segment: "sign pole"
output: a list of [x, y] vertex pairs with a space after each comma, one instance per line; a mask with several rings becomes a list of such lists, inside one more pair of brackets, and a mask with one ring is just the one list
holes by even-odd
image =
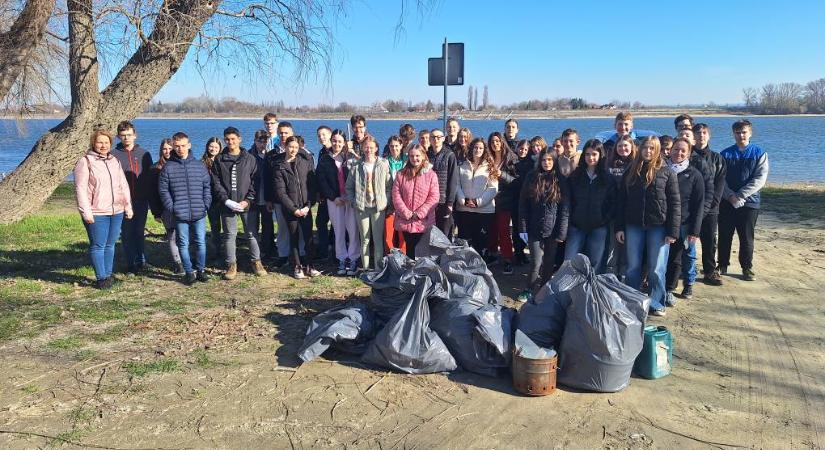
[[446, 133], [447, 125], [447, 104], [448, 100], [447, 98], [448, 76], [448, 46], [447, 39], [445, 36], [443, 47], [443, 55], [442, 55], [444, 63], [444, 78], [443, 113], [443, 132]]

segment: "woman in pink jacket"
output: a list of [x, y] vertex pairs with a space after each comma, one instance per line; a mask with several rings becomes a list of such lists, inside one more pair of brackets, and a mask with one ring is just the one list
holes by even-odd
[[129, 189], [123, 170], [118, 161], [110, 152], [112, 145], [112, 134], [99, 129], [91, 135], [89, 152], [77, 161], [74, 171], [74, 179], [77, 204], [90, 241], [89, 253], [96, 278], [96, 288], [101, 289], [110, 289], [114, 281], [112, 276], [115, 244], [119, 237], [123, 218], [131, 218], [133, 213]]
[[392, 198], [396, 216], [394, 225], [395, 229], [402, 232], [407, 246], [407, 255], [411, 258], [415, 259], [415, 248], [424, 231], [435, 224], [435, 207], [438, 203], [439, 195], [438, 179], [429, 162], [426, 151], [421, 145], [415, 145], [408, 151], [408, 159], [405, 167], [396, 174], [396, 178], [392, 188]]

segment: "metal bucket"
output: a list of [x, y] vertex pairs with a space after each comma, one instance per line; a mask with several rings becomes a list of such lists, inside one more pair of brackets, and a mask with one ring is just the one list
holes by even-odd
[[519, 353], [514, 352], [512, 364], [512, 376], [514, 388], [520, 393], [531, 396], [544, 396], [553, 393], [556, 387], [557, 356], [547, 359], [533, 359], [522, 357]]

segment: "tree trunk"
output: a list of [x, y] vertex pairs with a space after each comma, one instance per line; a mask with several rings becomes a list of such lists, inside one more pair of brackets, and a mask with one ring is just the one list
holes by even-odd
[[69, 116], [60, 124], [48, 132], [36, 143], [28, 156], [12, 173], [0, 182], [0, 223], [14, 222], [38, 210], [74, 166], [76, 162], [89, 148], [88, 138], [95, 128], [113, 130], [120, 121], [134, 119], [170, 78], [175, 74], [183, 61], [195, 36], [217, 7], [218, 1], [202, 0], [167, 0], [156, 21], [153, 31], [101, 94], [97, 89], [97, 57], [94, 41], [91, 0], [69, 0], [70, 40], [70, 76], [72, 105]]
[[28, 0], [23, 10], [7, 32], [0, 34], [0, 82], [0, 99], [5, 97], [27, 64], [32, 53], [42, 39], [49, 19], [55, 7], [55, 0]]

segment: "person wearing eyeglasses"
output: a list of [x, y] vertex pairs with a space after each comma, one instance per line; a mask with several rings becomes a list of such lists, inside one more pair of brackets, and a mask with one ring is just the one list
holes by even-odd
[[271, 208], [268, 203], [272, 201], [266, 197], [266, 183], [270, 176], [268, 164], [266, 163], [267, 145], [270, 140], [270, 133], [265, 130], [258, 130], [255, 134], [254, 143], [248, 152], [256, 159], [256, 175], [254, 185], [257, 196], [255, 201], [249, 205], [248, 218], [248, 226], [259, 243], [261, 255], [265, 261], [277, 256], [274, 238], [274, 222]]
[[431, 133], [431, 147], [427, 155], [437, 176], [439, 187], [439, 199], [436, 209], [436, 225], [448, 238], [452, 236], [453, 220], [453, 206], [456, 200], [458, 186], [459, 174], [456, 156], [453, 151], [445, 151], [445, 133], [439, 129], [433, 129]]
[[264, 128], [268, 132], [269, 136], [266, 146], [267, 151], [280, 147], [280, 138], [277, 131], [279, 123], [276, 113], [269, 112], [263, 116]]

